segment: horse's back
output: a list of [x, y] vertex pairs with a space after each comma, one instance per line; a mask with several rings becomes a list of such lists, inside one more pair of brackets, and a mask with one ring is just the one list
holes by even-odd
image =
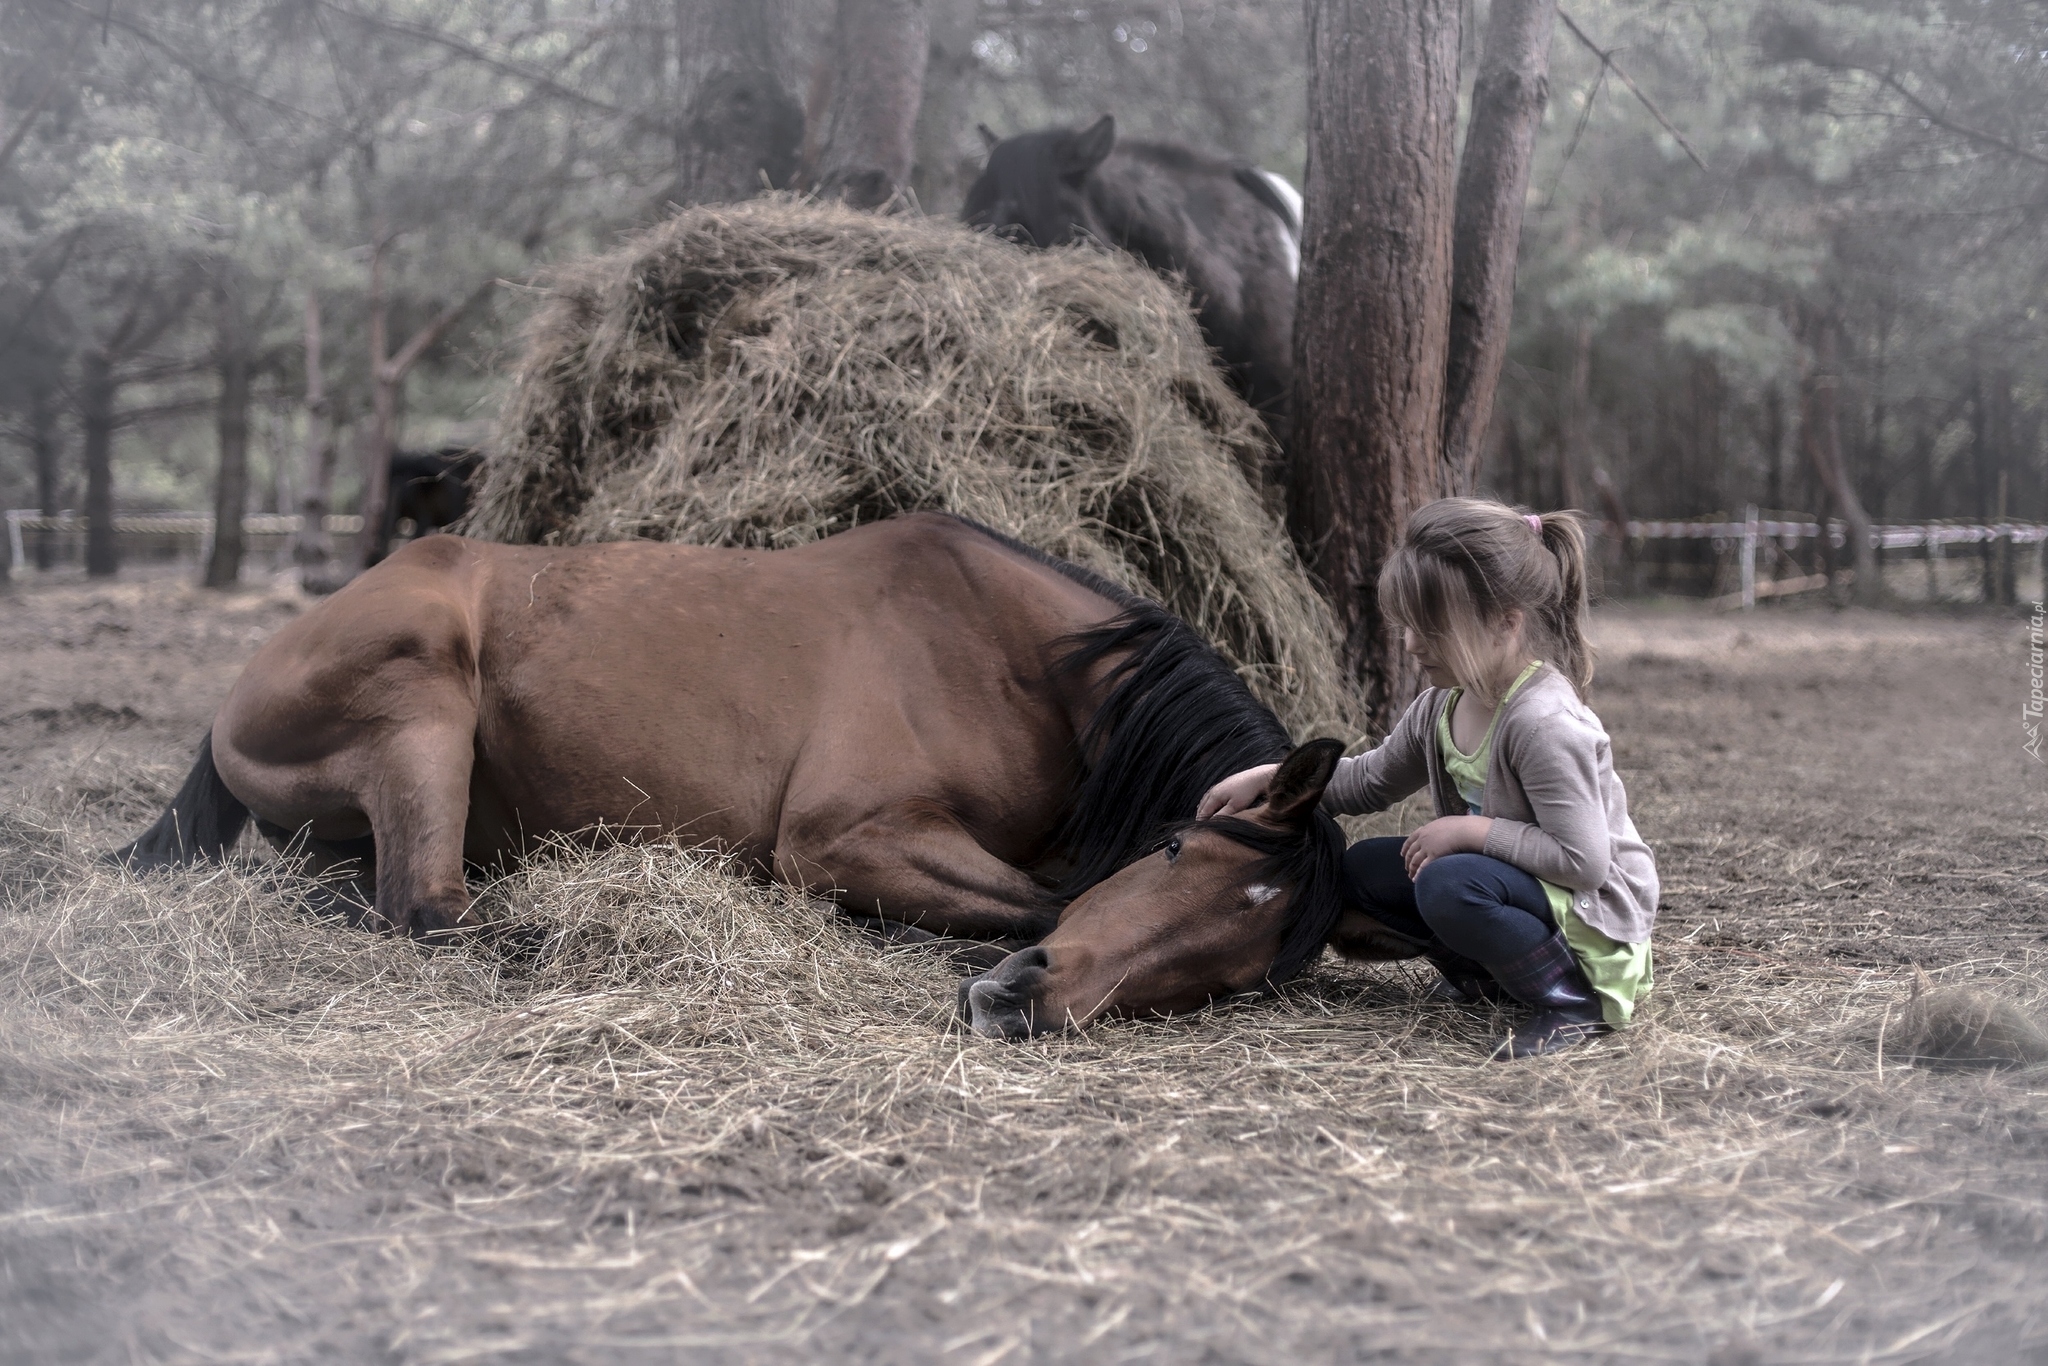
[[1040, 824], [1043, 813], [1013, 810], [1011, 793], [1042, 791], [1035, 768], [1058, 763], [1073, 735], [1063, 714], [1032, 693], [1054, 640], [1118, 610], [1097, 592], [951, 518], [913, 514], [784, 551], [704, 550], [629, 542], [524, 560], [516, 573], [496, 573], [488, 596], [479, 728], [481, 773], [505, 808], [523, 813], [526, 828], [578, 829], [600, 820], [690, 830], [764, 860], [798, 824], [916, 791], [981, 807], [988, 826]]
[[1066, 710], [1046, 686], [1052, 642], [1120, 610], [1096, 587], [954, 518], [924, 514], [894, 519], [794, 549], [767, 551], [624, 542], [568, 547], [507, 546], [439, 535], [410, 544], [272, 638], [236, 685], [215, 726], [220, 769], [230, 788], [266, 821], [289, 828], [361, 803], [354, 790], [420, 746], [473, 752], [468, 847], [472, 859], [516, 851], [539, 836], [603, 826], [691, 832], [766, 861], [792, 819], [913, 791], [958, 799], [978, 825], [1035, 829], [1048, 815], [1018, 808], [1009, 793], [1044, 790], [1036, 770], [1060, 763], [1073, 738]]
[[1086, 184], [1089, 201], [1115, 243], [1143, 257], [1153, 268], [1186, 277], [1201, 325], [1247, 399], [1270, 418], [1283, 410], [1291, 382], [1295, 278], [1298, 273], [1298, 220], [1290, 220], [1256, 171], [1172, 144], [1121, 142]]

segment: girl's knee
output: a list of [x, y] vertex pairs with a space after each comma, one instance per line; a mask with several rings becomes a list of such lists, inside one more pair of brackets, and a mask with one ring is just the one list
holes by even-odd
[[1502, 906], [1495, 883], [1495, 861], [1478, 853], [1458, 853], [1438, 857], [1425, 866], [1414, 882], [1417, 910], [1436, 936], [1452, 941], [1464, 940], [1470, 933], [1482, 931], [1501, 914]]
[[1431, 861], [1416, 880], [1417, 910], [1433, 934], [1455, 951], [1484, 963], [1512, 958], [1549, 934], [1549, 927], [1526, 909], [1515, 904], [1503, 883], [1501, 863], [1478, 853], [1459, 853]]
[[1432, 859], [1414, 880], [1418, 902], [1432, 901], [1464, 900], [1470, 897], [1493, 860], [1477, 853], [1455, 853]]

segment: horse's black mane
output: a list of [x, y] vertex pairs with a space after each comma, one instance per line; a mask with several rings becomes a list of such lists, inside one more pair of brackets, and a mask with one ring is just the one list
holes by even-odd
[[1251, 880], [1295, 888], [1293, 914], [1269, 980], [1285, 981], [1321, 949], [1340, 911], [1342, 834], [1330, 818], [1318, 812], [1305, 839], [1244, 820], [1190, 821], [1200, 798], [1216, 781], [1245, 768], [1282, 759], [1292, 746], [1288, 732], [1271, 710], [1257, 700], [1223, 657], [1192, 628], [1164, 608], [1084, 569], [965, 518], [955, 520], [1097, 593], [1122, 609], [1116, 618], [1058, 641], [1054, 676], [1079, 674], [1111, 655], [1124, 653], [1105, 678], [1108, 693], [1078, 738], [1083, 773], [1051, 846], [1070, 867], [1054, 891], [1059, 900], [1070, 900], [1157, 847], [1174, 830], [1209, 828], [1268, 855]]

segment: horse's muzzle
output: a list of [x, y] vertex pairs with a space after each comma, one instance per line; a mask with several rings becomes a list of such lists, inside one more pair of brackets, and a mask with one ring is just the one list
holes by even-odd
[[1050, 954], [1042, 947], [1031, 947], [1012, 954], [990, 972], [962, 981], [957, 1000], [958, 1016], [974, 1033], [985, 1037], [1018, 1040], [1033, 1037], [1052, 1028], [1039, 1001], [1050, 964]]

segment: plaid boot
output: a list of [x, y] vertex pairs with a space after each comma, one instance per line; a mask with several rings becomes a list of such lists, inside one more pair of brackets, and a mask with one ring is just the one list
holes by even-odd
[[1475, 961], [1452, 952], [1438, 940], [1432, 940], [1423, 955], [1441, 974], [1425, 995], [1428, 1000], [1460, 1004], [1467, 1004], [1482, 1001], [1498, 1002], [1506, 998], [1501, 986], [1484, 967]]
[[1601, 1006], [1561, 933], [1556, 933], [1518, 959], [1488, 969], [1509, 996], [1532, 1008], [1533, 1013], [1494, 1053], [1495, 1060], [1532, 1056], [1561, 1050], [1605, 1030]]

